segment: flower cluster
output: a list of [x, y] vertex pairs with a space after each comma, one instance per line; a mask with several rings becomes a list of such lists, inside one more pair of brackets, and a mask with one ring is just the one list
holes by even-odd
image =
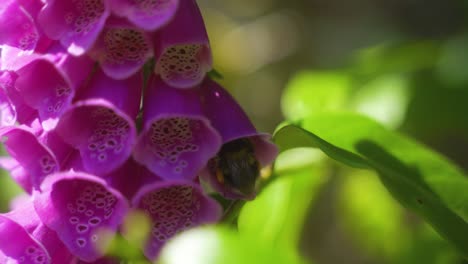
[[121, 231], [123, 221], [131, 210], [141, 210], [151, 220], [151, 231], [141, 250], [149, 260], [155, 259], [164, 242], [177, 233], [194, 226], [218, 221], [222, 212], [221, 206], [206, 193], [214, 190], [228, 199], [252, 199], [255, 195], [255, 185], [260, 169], [272, 162], [277, 152], [268, 135], [258, 133], [236, 101], [219, 85], [206, 76], [212, 65], [211, 52], [203, 20], [195, 0], [5, 0], [0, 11], [0, 134], [6, 150], [10, 156], [0, 158], [0, 164], [25, 191], [28, 195], [14, 201], [11, 211], [0, 215], [0, 263], [111, 263], [100, 249], [109, 237]]

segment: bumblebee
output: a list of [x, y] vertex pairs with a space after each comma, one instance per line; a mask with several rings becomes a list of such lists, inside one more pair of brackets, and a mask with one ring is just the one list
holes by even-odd
[[255, 192], [255, 185], [260, 173], [260, 165], [255, 156], [254, 147], [250, 140], [246, 138], [241, 138], [225, 143], [221, 148], [221, 149], [213, 160], [214, 165], [213, 172], [216, 176], [218, 182], [223, 185], [242, 195], [249, 196]]

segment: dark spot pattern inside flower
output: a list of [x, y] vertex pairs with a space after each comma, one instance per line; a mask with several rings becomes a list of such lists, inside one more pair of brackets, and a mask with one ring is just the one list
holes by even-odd
[[203, 49], [203, 45], [192, 44], [194, 45], [178, 45], [172, 46], [166, 49], [159, 60], [158, 67], [158, 71], [163, 79], [169, 80], [174, 79], [195, 80], [200, 78], [204, 73], [201, 68], [201, 58]]
[[75, 199], [70, 199], [66, 206], [68, 218], [68, 222], [73, 228], [75, 236], [75, 242], [77, 247], [82, 248], [87, 246], [90, 239], [93, 244], [99, 239], [98, 234], [95, 232], [99, 226], [109, 220], [113, 213], [116, 202], [115, 196], [99, 184], [79, 184], [73, 187], [80, 191], [75, 191]]
[[46, 252], [42, 249], [35, 245], [30, 245], [24, 250], [24, 254], [18, 259], [19, 263], [29, 263], [40, 264], [44, 264], [49, 262], [48, 259]]
[[201, 127], [201, 121], [188, 119], [189, 118], [175, 117], [173, 118], [162, 119], [152, 123], [150, 138], [151, 144], [156, 155], [160, 159], [160, 163], [163, 167], [166, 163], [175, 164], [174, 171], [175, 172], [180, 174], [187, 165], [187, 161], [179, 158], [182, 153], [189, 152], [195, 152], [199, 150], [199, 146], [193, 142], [194, 138], [192, 132]]
[[[219, 154], [227, 127], [234, 135], [245, 133], [244, 116], [231, 109], [233, 104], [216, 93], [215, 107], [226, 127], [215, 125], [216, 118], [208, 115], [211, 105], [201, 91], [203, 80], [212, 63], [211, 50], [201, 14], [196, 0], [37, 0], [11, 1], [4, 4], [16, 3], [28, 15], [19, 29], [8, 24], [7, 35], [14, 32], [15, 43], [29, 52], [20, 52], [3, 45], [1, 62], [5, 69], [0, 76], [0, 124], [21, 126], [30, 139], [22, 135], [5, 143], [12, 159], [11, 177], [32, 194], [28, 200], [27, 219], [5, 235], [1, 220], [7, 216], [0, 215], [0, 262], [45, 264], [52, 263], [122, 263], [133, 260], [108, 258], [102, 247], [108, 240], [120, 233], [125, 239], [129, 232], [120, 232], [126, 229], [128, 212], [138, 208], [151, 217], [150, 231], [144, 245], [137, 243], [148, 260], [154, 260], [166, 241], [181, 232], [198, 225], [218, 222], [222, 214], [222, 207], [202, 189], [200, 174], [206, 170], [207, 162], [218, 153], [215, 164], [222, 183], [229, 184], [246, 193], [253, 188], [258, 170], [252, 148], [245, 151], [227, 148]], [[252, 180], [236, 177], [252, 171]], [[4, 21], [19, 15], [18, 11], [8, 15]], [[9, 151], [17, 141], [19, 146], [15, 151]], [[0, 12], [1, 17], [8, 12]], [[126, 253], [117, 257], [127, 257]]]
[[39, 35], [37, 34], [35, 26], [31, 23], [28, 22], [21, 25], [21, 30], [25, 31], [24, 32], [21, 36], [19, 40], [19, 44], [18, 48], [25, 50], [29, 48], [37, 42], [39, 38]]
[[39, 159], [39, 165], [40, 163], [42, 173], [45, 175], [53, 172], [55, 169], [57, 165], [55, 160], [48, 154], [43, 156]]
[[89, 32], [98, 21], [106, 9], [102, 0], [75, 0], [73, 1], [75, 9], [69, 12], [65, 13], [65, 19], [66, 23], [72, 27], [75, 33], [80, 34], [85, 34]]
[[72, 91], [70, 87], [64, 83], [63, 79], [61, 82], [56, 84], [54, 97], [51, 97], [50, 102], [47, 108], [47, 112], [52, 113], [60, 113], [63, 109], [64, 104], [69, 100], [72, 95]]
[[100, 107], [91, 113], [91, 120], [96, 120], [94, 128], [91, 135], [88, 140], [87, 148], [89, 156], [101, 163], [107, 162], [109, 154], [118, 154], [122, 151], [130, 133], [130, 126], [126, 120], [118, 115], [111, 109]]
[[104, 34], [105, 56], [105, 62], [112, 64], [122, 64], [129, 61], [132, 62], [140, 62], [146, 59], [146, 54], [150, 53], [149, 44], [142, 32], [136, 30], [123, 28], [115, 28], [107, 30]]
[[173, 1], [174, 0], [133, 0], [133, 2], [138, 8], [138, 9], [142, 11], [148, 15], [153, 15], [160, 12], [165, 10]]
[[162, 243], [176, 234], [191, 227], [196, 224], [197, 217], [197, 212], [200, 210], [202, 197], [190, 186], [178, 185], [180, 186], [169, 186], [150, 193], [144, 196], [140, 206], [151, 216], [152, 224], [151, 234], [153, 239], [151, 246], [156, 249], [161, 246]]

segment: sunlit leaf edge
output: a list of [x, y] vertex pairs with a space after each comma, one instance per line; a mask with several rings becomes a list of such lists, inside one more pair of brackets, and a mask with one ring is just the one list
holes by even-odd
[[308, 147], [319, 148], [331, 158], [354, 168], [361, 168], [374, 169], [385, 186], [395, 198], [406, 207], [414, 211], [431, 224], [438, 233], [452, 244], [464, 257], [468, 259], [468, 223], [461, 217], [453, 211], [436, 196], [404, 175], [401, 171], [381, 162], [378, 158], [367, 155], [357, 154], [337, 146], [328, 142], [311, 132], [299, 127], [300, 124], [289, 124], [283, 123], [280, 128], [276, 130], [273, 139], [279, 147], [281, 152], [290, 149], [300, 147]]

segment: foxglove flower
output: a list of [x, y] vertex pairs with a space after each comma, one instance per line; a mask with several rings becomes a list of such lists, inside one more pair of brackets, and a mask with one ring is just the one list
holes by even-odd
[[75, 57], [65, 52], [58, 46], [54, 46], [48, 55], [39, 57], [32, 55], [33, 59], [15, 71], [17, 77], [14, 86], [19, 95], [29, 107], [38, 111], [38, 115], [46, 129], [51, 129], [55, 126], [57, 119], [69, 106], [77, 89], [87, 77], [91, 71], [92, 61], [86, 57]]
[[170, 87], [158, 78], [154, 78], [147, 90], [144, 98], [143, 113], [143, 129], [136, 144], [133, 155], [136, 161], [144, 165], [155, 174], [165, 179], [171, 180], [178, 179], [193, 180], [209, 159], [218, 151], [221, 142], [218, 134], [203, 115], [198, 94], [193, 90], [181, 90]]
[[45, 226], [39, 218], [33, 207], [31, 198], [25, 200], [11, 212], [0, 215], [0, 237], [9, 239], [0, 239], [0, 263], [34, 263], [38, 264], [71, 263], [74, 257], [60, 240], [55, 232]]
[[26, 231], [23, 227], [7, 217], [0, 215], [0, 235], [4, 238], [9, 238], [7, 239], [0, 239], [0, 263], [30, 263], [47, 264], [51, 263], [51, 258], [46, 248]]
[[153, 51], [150, 37], [144, 32], [133, 26], [125, 20], [119, 19], [109, 19], [92, 50], [90, 53], [96, 60], [100, 62], [103, 71], [112, 78], [117, 79], [125, 79], [139, 71], [146, 61], [153, 56]]
[[130, 210], [140, 211], [148, 216], [152, 229], [139, 246], [147, 259], [154, 261], [167, 240], [188, 228], [218, 222], [223, 211], [217, 201], [206, 195], [199, 182], [204, 179], [227, 198], [252, 199], [255, 194], [255, 184], [260, 168], [269, 164], [276, 154], [276, 148], [268, 140], [268, 136], [257, 132], [240, 107], [228, 93], [205, 76], [212, 66], [211, 50], [203, 21], [196, 0], [6, 0], [0, 11], [0, 58], [0, 136], [10, 156], [0, 158], [0, 164], [27, 193], [25, 198], [17, 199], [11, 211], [0, 215], [0, 237], [11, 237], [12, 241], [0, 239], [0, 263], [79, 263], [116, 264], [123, 260], [104, 254], [109, 241], [118, 232], [134, 242], [127, 225], [121, 225]]
[[57, 133], [69, 144], [80, 151], [84, 167], [87, 171], [97, 174], [104, 174], [110, 172], [123, 164], [130, 155], [136, 136], [136, 129], [133, 121], [138, 113], [142, 82], [141, 75], [137, 74], [125, 80], [119, 81], [107, 77], [102, 71], [97, 71], [88, 85], [78, 96], [78, 101], [61, 117], [56, 129]]
[[0, 11], [0, 45], [6, 45], [15, 47], [21, 50], [31, 52], [37, 50], [42, 50], [48, 46], [51, 41], [42, 34], [42, 30], [37, 26], [36, 19], [39, 12], [43, 5], [43, 3], [39, 0], [8, 0], [3, 2]]
[[154, 31], [166, 25], [173, 17], [179, 4], [179, 0], [129, 0], [111, 0], [109, 3], [112, 10], [116, 15], [125, 17], [136, 26], [148, 31]]
[[168, 25], [160, 30], [156, 35], [155, 55], [157, 59], [155, 71], [165, 82], [171, 86], [179, 88], [190, 88], [200, 83], [203, 79], [205, 75], [212, 67], [212, 56], [208, 38], [202, 17], [195, 0], [182, 0], [180, 4], [179, 8], [175, 16]]
[[94, 261], [103, 256], [103, 252], [100, 252], [100, 245], [105, 244], [108, 238], [100, 233], [103, 231], [108, 231], [115, 232], [122, 221], [128, 210], [128, 204], [125, 198], [117, 191], [107, 186], [105, 181], [95, 176], [83, 173], [72, 172], [61, 173], [50, 176], [44, 181], [41, 187], [42, 192], [34, 192], [34, 206], [42, 222], [49, 228], [54, 230], [72, 254], [85, 261]]
[[[152, 260], [158, 255], [159, 251], [166, 241], [176, 234], [191, 227], [207, 224], [214, 223], [219, 220], [222, 211], [220, 205], [210, 197], [205, 195], [198, 183], [182, 180], [170, 181], [162, 179], [144, 167], [131, 160], [126, 164], [106, 177], [107, 182], [112, 186], [116, 188], [132, 201], [132, 208], [138, 210], [142, 211], [147, 215], [151, 222], [151, 231], [146, 240], [142, 242], [143, 247], [142, 249], [147, 257]], [[101, 263], [115, 263], [105, 258]], [[125, 237], [127, 233], [123, 229], [123, 234]]]
[[60, 138], [55, 131], [49, 131], [45, 132], [40, 129], [32, 130], [34, 129], [24, 126], [10, 126], [0, 128], [0, 135], [3, 139], [5, 150], [12, 156], [0, 158], [0, 167], [9, 171], [12, 177], [27, 193], [31, 193], [33, 189], [38, 189], [40, 185], [47, 175], [57, 172], [62, 169], [69, 168], [70, 162], [75, 162], [76, 157], [75, 150]]
[[12, 125], [16, 122], [17, 116], [16, 110], [12, 100], [9, 95], [10, 91], [14, 91], [14, 83], [16, 80], [16, 76], [9, 72], [4, 72], [0, 71], [0, 126], [7, 126]]
[[105, 175], [103, 178], [105, 179], [109, 186], [118, 190], [130, 201], [135, 195], [141, 187], [161, 180], [161, 178], [151, 172], [143, 166], [135, 161], [133, 158], [129, 158], [126, 163], [110, 173]]
[[100, 0], [48, 0], [38, 16], [39, 23], [47, 36], [52, 39], [59, 40], [68, 52], [76, 56], [82, 55], [90, 49], [96, 40], [103, 28], [107, 18], [111, 14], [108, 5], [108, 1]]
[[[253, 159], [249, 155], [251, 151], [255, 160], [246, 160], [245, 163], [250, 163], [250, 166], [258, 166], [257, 170], [270, 164], [276, 156], [278, 152], [276, 146], [269, 141], [270, 137], [268, 134], [258, 133], [246, 114], [228, 92], [215, 82], [208, 78], [201, 84], [200, 94], [204, 103], [204, 110], [213, 125], [220, 134], [222, 138], [223, 146], [221, 150], [226, 146], [228, 151], [232, 151], [238, 154], [242, 154], [246, 159]], [[251, 179], [247, 179], [245, 174], [242, 178], [232, 177], [222, 178], [218, 173], [223, 173], [218, 171], [220, 164], [216, 159], [220, 157], [215, 157], [208, 165], [202, 174], [203, 178], [211, 184], [213, 188], [227, 198], [236, 199], [253, 199], [255, 195], [254, 189], [255, 185], [256, 175], [250, 175]], [[234, 145], [225, 146], [239, 139]], [[237, 144], [246, 145], [244, 149]], [[243, 162], [245, 161], [233, 160], [231, 162]], [[258, 165], [252, 164], [258, 161]]]
[[6, 71], [0, 71], [0, 87], [1, 93], [5, 94], [8, 98], [4, 98], [1, 102], [2, 107], [1, 111], [2, 119], [2, 126], [11, 125], [18, 121], [21, 124], [31, 125], [38, 117], [37, 109], [36, 110], [27, 105], [21, 95], [15, 87], [15, 84], [18, 77], [14, 72]]
[[151, 228], [151, 233], [144, 250], [145, 255], [152, 260], [157, 256], [164, 242], [178, 233], [191, 227], [205, 224], [214, 223], [220, 219], [222, 210], [220, 206], [216, 201], [209, 197], [204, 195], [200, 187], [195, 184], [183, 181], [164, 181], [143, 186], [135, 196], [133, 200], [133, 207], [143, 210], [150, 218], [152, 223]]
[[3, 143], [6, 150], [17, 163], [26, 171], [27, 171], [30, 178], [29, 181], [32, 186], [37, 189], [46, 176], [59, 170], [59, 164], [54, 154], [46, 146], [41, 143], [33, 132], [26, 128], [22, 127], [5, 127], [0, 129], [0, 136], [6, 140]]

